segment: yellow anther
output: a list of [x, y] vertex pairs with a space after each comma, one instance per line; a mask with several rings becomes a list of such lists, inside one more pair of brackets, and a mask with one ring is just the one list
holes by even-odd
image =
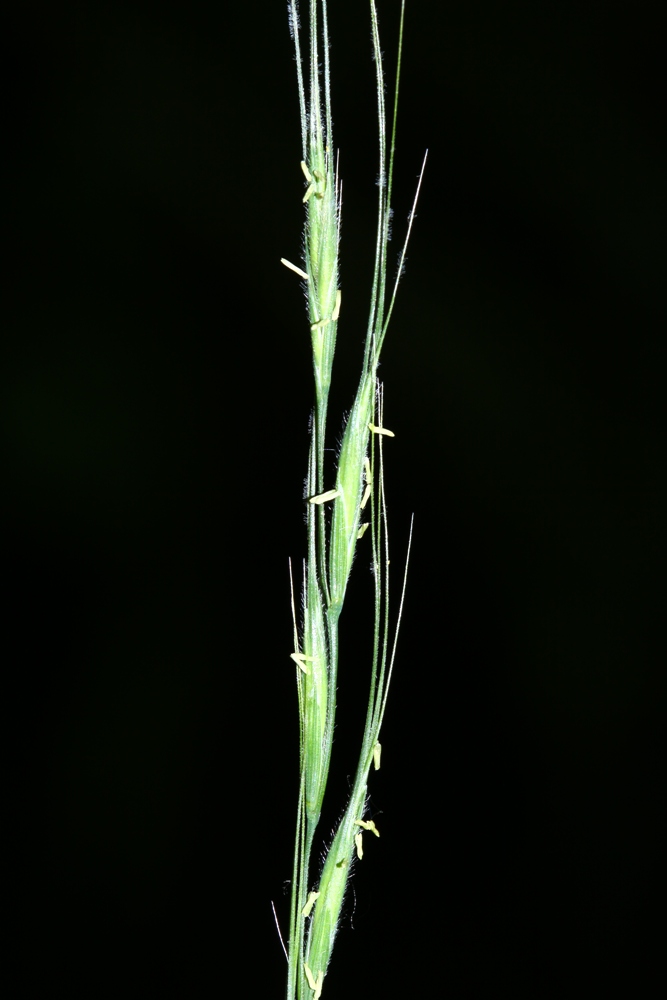
[[291, 270], [304, 280], [309, 282], [309, 277], [307, 273], [300, 268], [284, 258], [281, 258], [281, 263], [289, 269]]
[[307, 661], [313, 661], [314, 657], [301, 653], [291, 653], [290, 656], [301, 670], [302, 670], [304, 674], [308, 674]]
[[356, 850], [358, 859], [361, 860], [363, 857], [363, 836], [361, 832], [358, 832], [355, 836], [354, 841], [355, 839]]
[[337, 489], [331, 489], [319, 495], [309, 498], [309, 503], [319, 505], [323, 504], [341, 495], [340, 491]]
[[309, 894], [307, 901], [302, 911], [302, 915], [305, 917], [309, 916], [315, 902], [320, 895], [320, 892], [312, 891]]
[[308, 965], [304, 963], [304, 970], [309, 987], [314, 991], [313, 1000], [319, 1000], [322, 990], [322, 986], [324, 974], [320, 969], [316, 981]]
[[379, 838], [380, 834], [373, 820], [367, 821], [357, 819], [359, 820], [355, 820], [355, 824], [361, 827], [365, 830], [373, 833]]

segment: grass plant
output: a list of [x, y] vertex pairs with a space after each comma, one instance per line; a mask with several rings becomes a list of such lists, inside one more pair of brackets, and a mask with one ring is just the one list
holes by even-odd
[[[383, 393], [377, 379], [379, 359], [395, 299], [414, 215], [415, 198], [395, 279], [389, 288], [387, 277], [391, 214], [391, 200], [404, 13], [401, 7], [398, 59], [391, 130], [388, 135], [384, 78], [376, 4], [369, 0], [372, 41], [376, 70], [379, 169], [376, 248], [365, 345], [357, 392], [345, 424], [335, 469], [328, 468], [326, 447], [328, 406], [341, 302], [339, 267], [341, 187], [335, 163], [332, 124], [327, 0], [309, 0], [308, 55], [304, 61], [296, 0], [289, 0], [290, 27], [295, 47], [300, 108], [305, 218], [302, 263], [283, 262], [303, 280], [307, 297], [315, 393], [306, 484], [307, 555], [304, 566], [300, 620], [293, 595], [294, 653], [300, 732], [300, 774], [288, 939], [285, 947], [288, 963], [287, 1000], [319, 1000], [331, 956], [346, 888], [355, 859], [363, 857], [363, 833], [380, 835], [372, 819], [367, 819], [367, 787], [371, 767], [380, 767], [381, 749], [379, 738], [395, 656], [396, 634], [391, 638], [388, 593], [389, 557], [383, 467], [383, 443], [392, 433], [383, 426]], [[340, 622], [349, 579], [358, 546], [367, 549], [363, 558], [371, 560], [374, 584], [373, 642], [367, 710], [351, 794], [313, 887], [312, 855], [330, 768], [335, 720]], [[406, 591], [404, 578], [397, 624]]]

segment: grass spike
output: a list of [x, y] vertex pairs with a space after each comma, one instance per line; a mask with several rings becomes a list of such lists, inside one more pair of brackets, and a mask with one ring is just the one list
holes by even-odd
[[[399, 262], [399, 272], [387, 302], [387, 262], [405, 9], [401, 4], [397, 71], [388, 151], [384, 74], [375, 0], [369, 0], [372, 43], [376, 74], [379, 176], [376, 236], [368, 322], [358, 387], [344, 429], [334, 476], [326, 463], [328, 404], [341, 303], [339, 260], [342, 192], [337, 155], [335, 168], [332, 124], [330, 46], [327, 0], [308, 0], [308, 59], [302, 55], [297, 0], [289, 0], [289, 24], [295, 48], [301, 131], [301, 170], [305, 184], [302, 200], [305, 214], [303, 261], [297, 265], [283, 258], [282, 263], [302, 279], [307, 297], [314, 389], [314, 402], [305, 496], [307, 551], [303, 572], [302, 617], [297, 620], [291, 564], [290, 573], [294, 671], [296, 676], [300, 740], [300, 768], [289, 924], [287, 1000], [319, 1000], [323, 991], [350, 873], [364, 853], [363, 832], [380, 836], [373, 820], [366, 817], [368, 780], [371, 767], [379, 770], [381, 750], [379, 739], [396, 652], [396, 642], [405, 596], [405, 575], [393, 640], [389, 610], [389, 550], [384, 475], [384, 447], [394, 434], [384, 425], [384, 394], [377, 378], [378, 363], [404, 262], [424, 170], [423, 164]], [[341, 618], [357, 545], [368, 531], [374, 583], [372, 647], [366, 716], [352, 790], [314, 887], [312, 855], [330, 769], [335, 721]]]

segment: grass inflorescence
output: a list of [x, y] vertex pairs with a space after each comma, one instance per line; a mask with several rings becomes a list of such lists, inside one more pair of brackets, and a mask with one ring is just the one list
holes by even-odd
[[[325, 456], [327, 414], [338, 323], [342, 300], [339, 283], [340, 189], [333, 152], [327, 0], [309, 0], [308, 73], [304, 71], [296, 0], [290, 0], [290, 23], [296, 51], [301, 123], [305, 213], [303, 267], [284, 261], [304, 281], [308, 304], [315, 394], [307, 478], [307, 556], [304, 569], [302, 615], [299, 623], [293, 596], [294, 652], [300, 726], [300, 777], [289, 927], [287, 1000], [319, 1000], [330, 959], [353, 859], [362, 857], [364, 832], [380, 836], [372, 820], [366, 819], [367, 784], [371, 766], [380, 767], [380, 732], [395, 653], [395, 637], [390, 649], [388, 590], [388, 545], [383, 469], [383, 440], [392, 434], [383, 425], [382, 390], [376, 378], [379, 358], [395, 298], [398, 278], [387, 293], [387, 255], [404, 9], [402, 4], [392, 127], [388, 147], [383, 70], [375, 2], [369, 0], [377, 87], [379, 147], [378, 221], [371, 299], [362, 368], [354, 402], [345, 424], [335, 472], [330, 481]], [[374, 583], [373, 649], [367, 710], [356, 772], [349, 799], [324, 860], [316, 888], [311, 888], [311, 856], [329, 773], [335, 718], [340, 619], [353, 562], [359, 545], [369, 547]], [[414, 214], [414, 205], [398, 269], [399, 277]]]

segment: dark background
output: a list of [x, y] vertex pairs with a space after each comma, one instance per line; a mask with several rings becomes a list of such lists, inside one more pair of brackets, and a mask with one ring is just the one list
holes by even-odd
[[[65, 2], [21, 4], [7, 20], [4, 228], [9, 244], [1, 353], [2, 491], [7, 757], [10, 946], [22, 976], [11, 996], [49, 988], [81, 997], [282, 995], [285, 967], [269, 906], [286, 924], [297, 772], [297, 737], [287, 565], [304, 554], [302, 491], [311, 398], [308, 335], [300, 287], [278, 258], [299, 259], [302, 183], [296, 83], [285, 3]], [[430, 156], [408, 262], [383, 360], [387, 423], [398, 435], [386, 448], [394, 566], [401, 566], [410, 514], [415, 513], [415, 542], [399, 658], [383, 736], [383, 770], [372, 780], [372, 810], [382, 834], [359, 867], [325, 989], [329, 996], [481, 996], [559, 997], [662, 982], [665, 815], [664, 527], [665, 187], [664, 41], [654, 3], [410, 2], [407, 13], [396, 180], [395, 257], [425, 146]], [[377, 170], [373, 66], [366, 4], [340, 0], [331, 9], [334, 116], [344, 187], [341, 318], [332, 428], [350, 404], [360, 356], [371, 268]], [[366, 613], [349, 610], [344, 620], [339, 723], [325, 839], [345, 799], [365, 684]], [[380, 19], [388, 73], [394, 69], [399, 3], [380, 0]], [[369, 577], [360, 558], [354, 587], [363, 604]]]

